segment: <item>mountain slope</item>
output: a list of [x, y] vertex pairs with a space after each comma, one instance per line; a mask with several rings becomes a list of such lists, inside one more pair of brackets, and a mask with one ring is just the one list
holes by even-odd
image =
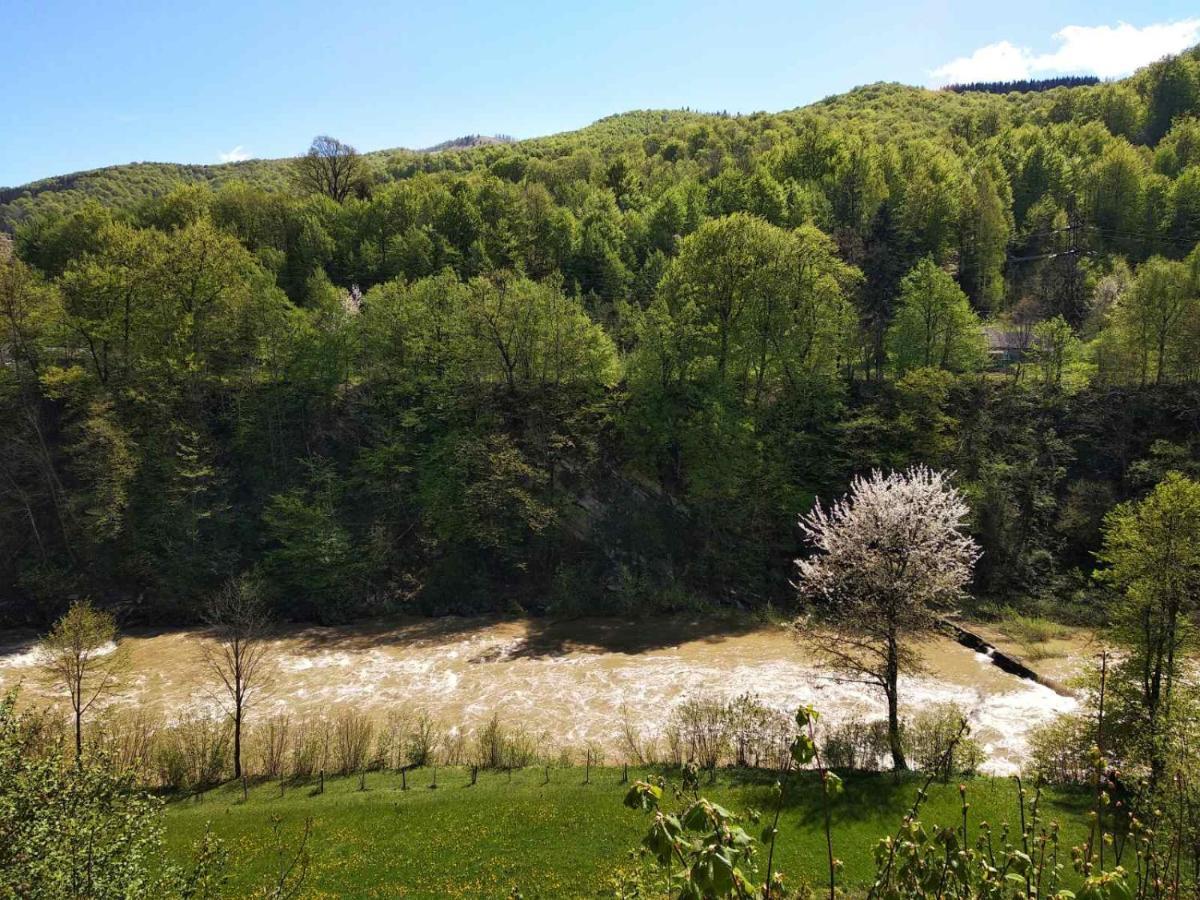
[[[639, 110], [612, 115], [573, 131], [517, 141], [505, 136], [468, 135], [419, 150], [396, 148], [365, 153], [378, 183], [424, 171], [465, 170], [486, 166], [512, 150], [533, 157], [553, 157], [587, 149], [605, 154], [651, 138], [661, 147], [673, 140], [687, 140], [689, 131], [732, 119], [750, 123], [758, 134], [768, 135], [777, 124], [792, 129], [805, 117], [824, 119], [857, 131], [869, 139], [897, 140], [924, 139], [952, 142], [983, 120], [1013, 125], [1099, 120], [1107, 122], [1106, 111], [1114, 103], [1113, 94], [1127, 90], [1152, 103], [1170, 59], [1145, 68], [1123, 81], [1002, 94], [994, 83], [985, 90], [931, 90], [894, 83], [870, 84], [788, 111], [733, 116], [689, 110]], [[41, 213], [68, 211], [91, 199], [116, 208], [127, 208], [182, 183], [205, 183], [215, 188], [237, 179], [271, 190], [287, 187], [289, 158], [206, 165], [159, 163], [133, 163], [51, 177], [20, 186], [0, 189], [0, 230], [11, 231], [22, 221]], [[1162, 134], [1148, 122], [1146, 134], [1125, 134], [1130, 139], [1156, 141]], [[1199, 46], [1180, 55], [1200, 61]]]
[[[533, 156], [554, 156], [584, 147], [601, 151], [654, 136], [661, 144], [682, 137], [688, 129], [729, 119], [792, 124], [797, 117], [811, 115], [843, 122], [852, 120], [870, 132], [885, 131], [893, 138], [899, 134], [946, 136], [955, 118], [989, 107], [1004, 106], [1022, 108], [1047, 104], [1046, 95], [1024, 98], [938, 92], [896, 84], [877, 84], [857, 88], [808, 106], [773, 114], [761, 113], [740, 116], [684, 110], [637, 110], [608, 116], [577, 130], [518, 141], [504, 136], [467, 135], [420, 150], [396, 148], [364, 153], [382, 182], [419, 170], [464, 169], [487, 164], [511, 147]], [[242, 181], [274, 191], [287, 187], [289, 158], [203, 165], [154, 162], [124, 164], [50, 177], [16, 187], [0, 188], [0, 230], [12, 231], [21, 221], [42, 213], [70, 211], [91, 198], [111, 207], [126, 208], [163, 193], [180, 183], [202, 183], [217, 188], [230, 181]], [[454, 160], [436, 158], [454, 150]]]

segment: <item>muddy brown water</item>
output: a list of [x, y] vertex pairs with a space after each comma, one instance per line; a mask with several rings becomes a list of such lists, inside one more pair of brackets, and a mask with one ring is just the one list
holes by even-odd
[[[675, 705], [687, 698], [757, 694], [764, 704], [788, 711], [810, 702], [832, 723], [848, 716], [877, 717], [884, 715], [883, 699], [869, 687], [841, 682], [820, 664], [812, 636], [801, 640], [782, 628], [753, 622], [668, 619], [630, 622], [602, 618], [561, 622], [532, 619], [505, 620], [449, 617], [346, 627], [311, 627], [278, 634], [271, 641], [269, 686], [254, 714], [286, 709], [296, 715], [327, 714], [345, 705], [380, 714], [398, 706], [426, 709], [447, 725], [470, 730], [496, 712], [501, 720], [547, 736], [553, 746], [580, 748], [588, 741], [615, 748], [620, 744], [623, 707], [643, 734], [659, 734]], [[974, 733], [988, 752], [987, 770], [1000, 775], [1016, 771], [1026, 756], [1029, 729], [1077, 706], [1075, 701], [1039, 684], [1004, 673], [986, 657], [945, 638], [932, 638], [919, 646], [925, 672], [902, 678], [902, 704], [909, 712], [951, 700], [968, 710]], [[132, 664], [116, 703], [170, 716], [214, 707], [213, 680], [202, 662], [203, 631], [134, 632], [125, 636]], [[23, 699], [32, 703], [56, 697], [39, 676], [39, 654], [32, 635], [0, 633], [0, 690], [21, 682]], [[1087, 648], [1077, 643], [1050, 665], [1059, 679], [1082, 665]]]

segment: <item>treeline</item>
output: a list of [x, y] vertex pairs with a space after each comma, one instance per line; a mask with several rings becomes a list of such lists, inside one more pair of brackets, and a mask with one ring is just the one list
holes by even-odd
[[983, 556], [974, 589], [989, 599], [1070, 604], [1082, 616], [1100, 519], [1111, 504], [1148, 488], [1168, 469], [1193, 469], [1200, 328], [1200, 62], [1185, 54], [1120, 83], [1040, 93], [1053, 107], [875, 86], [794, 114], [723, 118], [678, 111], [614, 117], [578, 134], [446, 154], [362, 157], [330, 138], [265, 184], [187, 184], [129, 203], [85, 202], [25, 215], [14, 236], [15, 259], [0, 267], [0, 586], [5, 619], [45, 621], [85, 594], [139, 618], [184, 619], [231, 573], [260, 570], [283, 616], [329, 620], [370, 611], [526, 608], [567, 612], [677, 608], [697, 598], [748, 605], [787, 596], [796, 518], [816, 494], [836, 494], [855, 472], [919, 462], [955, 470], [970, 499]]
[[1060, 76], [1040, 79], [1020, 79], [1008, 81], [975, 82], [945, 85], [942, 90], [958, 93], [977, 92], [997, 94], [1020, 93], [1044, 91], [1060, 87], [1080, 87], [1100, 84], [1100, 79], [1095, 76]]

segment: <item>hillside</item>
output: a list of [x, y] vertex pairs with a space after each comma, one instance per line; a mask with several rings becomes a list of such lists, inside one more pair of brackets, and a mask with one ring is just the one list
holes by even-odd
[[[1106, 86], [1090, 84], [1072, 88], [1002, 93], [997, 85], [987, 85], [988, 94], [965, 86], [940, 91], [884, 83], [860, 87], [803, 107], [772, 114], [758, 113], [742, 116], [675, 110], [641, 110], [608, 116], [578, 130], [518, 141], [506, 136], [465, 135], [420, 150], [386, 149], [363, 154], [372, 164], [373, 178], [377, 184], [418, 171], [436, 171], [448, 166], [457, 170], [491, 164], [497, 149], [510, 145], [518, 152], [541, 158], [584, 147], [605, 153], [628, 141], [651, 137], [666, 141], [684, 134], [688, 129], [732, 118], [758, 132], [793, 128], [814, 117], [851, 126], [871, 137], [923, 137], [949, 142], [956, 127], [972, 119], [1000, 117], [1016, 125], [1091, 120], [1102, 114]], [[127, 208], [165, 192], [180, 183], [205, 184], [214, 188], [236, 180], [271, 190], [286, 190], [290, 179], [288, 158], [205, 165], [134, 163], [46, 178], [16, 187], [0, 188], [0, 230], [12, 231], [20, 222], [43, 213], [71, 211], [90, 198], [112, 207]], [[419, 158], [423, 154], [434, 155], [449, 150], [462, 157], [453, 161]], [[1122, 84], [1138, 85], [1146, 76], [1137, 76]]]
[[359, 155], [330, 142], [301, 182], [288, 159], [210, 166], [132, 165], [49, 179], [3, 194], [15, 261], [3, 265], [0, 412], [11, 426], [0, 439], [0, 617], [37, 623], [83, 594], [139, 620], [186, 621], [235, 572], [256, 580], [281, 618], [335, 621], [371, 613], [515, 610], [612, 614], [792, 603], [797, 515], [867, 471], [922, 464], [957, 472], [983, 554], [971, 577], [971, 601], [1093, 622], [1106, 614], [1088, 591], [1108, 511], [1152, 487], [1169, 471], [1200, 472], [1195, 416], [1200, 376], [1200, 56], [1192, 50], [1119, 81], [1024, 92], [934, 91], [881, 82], [777, 114], [642, 110], [607, 117], [575, 131], [515, 142], [468, 137], [435, 152], [391, 150]]
[[[202, 184], [215, 188], [236, 180], [270, 190], [288, 189], [290, 159], [256, 159], [243, 162], [200, 165], [150, 162], [127, 164], [50, 177], [16, 187], [0, 187], [0, 230], [11, 232], [19, 223], [42, 214], [69, 212], [90, 199], [114, 208], [131, 208], [145, 200], [162, 194], [179, 184]], [[420, 160], [420, 155], [456, 151], [455, 170], [489, 164], [496, 149], [508, 145], [534, 156], [553, 156], [568, 148], [586, 147], [602, 152], [627, 141], [654, 136], [669, 140], [691, 127], [731, 117], [721, 115], [679, 110], [640, 110], [609, 116], [574, 131], [517, 141], [510, 138], [475, 135], [454, 139], [417, 151], [402, 148], [384, 149], [363, 154], [371, 162], [375, 180], [380, 182], [419, 171], [436, 171], [447, 164], [440, 160]], [[944, 136], [956, 118], [988, 107], [987, 101], [971, 95], [957, 100], [944, 93], [892, 84], [880, 84], [857, 89], [806, 107], [777, 114], [761, 113], [737, 118], [771, 127], [776, 123], [791, 128], [806, 113], [895, 133], [895, 129]], [[915, 122], [910, 115], [914, 109], [921, 110]], [[1024, 101], [1010, 100], [1006, 104], [1022, 105]]]
[[[159, 195], [180, 184], [203, 184], [215, 189], [227, 183], [238, 181], [271, 190], [286, 190], [289, 185], [289, 159], [254, 159], [241, 162], [203, 165], [148, 162], [120, 165], [50, 177], [16, 187], [0, 187], [0, 231], [10, 231], [21, 221], [38, 214], [70, 211], [90, 199], [115, 208], [135, 206], [142, 201]], [[513, 139], [506, 136], [467, 135], [418, 150], [398, 148], [367, 154], [368, 158], [385, 159], [472, 149], [512, 143]]]

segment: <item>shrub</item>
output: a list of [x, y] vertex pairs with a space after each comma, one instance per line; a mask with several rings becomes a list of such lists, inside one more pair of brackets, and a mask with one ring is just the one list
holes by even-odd
[[666, 748], [666, 762], [674, 767], [680, 767], [684, 764], [685, 745], [682, 730], [674, 720], [668, 722], [663, 731], [662, 738]]
[[345, 709], [338, 712], [334, 720], [334, 731], [339, 769], [343, 775], [364, 770], [369, 759], [374, 731], [374, 725], [371, 719], [364, 713], [353, 710]]
[[[406, 731], [404, 755], [409, 766], [426, 766], [435, 761], [440, 746], [447, 744], [442, 727], [428, 712], [423, 710], [414, 717]], [[462, 741], [459, 737], [456, 757], [460, 757]], [[447, 759], [446, 764], [451, 764]]]
[[657, 753], [656, 741], [646, 738], [632, 721], [630, 715], [630, 711], [627, 704], [622, 704], [622, 728], [621, 735], [622, 749], [627, 760], [639, 765], [644, 765], [656, 761]]
[[743, 694], [726, 704], [725, 710], [733, 753], [733, 761], [737, 766], [783, 768], [786, 762], [794, 729], [793, 720], [784, 714], [762, 704], [757, 695]]
[[951, 745], [959, 735], [965, 712], [956, 703], [944, 703], [921, 711], [903, 723], [902, 736], [906, 755], [915, 769], [936, 774], [944, 780], [956, 775], [974, 774], [986, 757], [978, 741], [963, 733], [951, 750]]
[[161, 786], [175, 790], [201, 789], [220, 783], [226, 775], [232, 731], [228, 718], [191, 713], [161, 731], [155, 744], [155, 760]]
[[406, 741], [410, 717], [405, 709], [397, 709], [388, 711], [378, 732], [374, 764], [379, 768], [386, 770], [396, 770], [402, 768], [405, 764]]
[[1051, 783], [1068, 784], [1085, 784], [1090, 782], [1095, 771], [1091, 752], [1096, 740], [1096, 722], [1090, 716], [1080, 713], [1067, 713], [1033, 729], [1029, 736], [1029, 759], [1027, 768], [1029, 773]]
[[853, 716], [836, 725], [826, 727], [823, 734], [822, 751], [826, 766], [835, 769], [866, 771], [878, 771], [890, 753], [886, 719], [868, 720]]
[[66, 744], [44, 745], [37, 738], [40, 717], [16, 713], [16, 693], [0, 698], [0, 836], [0, 897], [60, 898], [153, 898], [177, 895], [169, 881], [176, 873], [158, 862], [162, 847], [161, 802], [135, 789], [132, 772], [117, 766], [102, 751], [87, 755], [75, 765], [63, 751]]
[[502, 730], [497, 714], [493, 713], [492, 717], [475, 735], [472, 762], [482, 768], [498, 768], [502, 765], [503, 757], [503, 739]]
[[291, 737], [290, 717], [286, 714], [279, 714], [269, 718], [254, 732], [253, 737], [257, 751], [256, 756], [260, 775], [269, 779], [275, 779], [283, 776]]
[[90, 752], [103, 758], [118, 771], [135, 773], [139, 777], [143, 777], [152, 767], [156, 737], [162, 729], [162, 721], [142, 709], [138, 708], [131, 711], [106, 710], [93, 729], [90, 741]]
[[447, 732], [442, 732], [435, 721], [434, 727], [438, 729], [436, 733], [440, 735], [433, 745], [434, 751], [440, 758], [443, 764], [449, 766], [464, 765], [467, 755], [466, 738], [459, 729], [454, 728]]
[[710, 699], [688, 699], [676, 706], [672, 714], [672, 719], [679, 732], [686, 761], [694, 761], [703, 768], [714, 769], [728, 753], [731, 743], [731, 725], [726, 703]]
[[308, 779], [329, 765], [332, 740], [332, 729], [328, 719], [303, 720], [294, 725], [291, 746], [289, 772], [292, 779], [301, 780]]
[[538, 740], [521, 729], [511, 730], [505, 728], [500, 722], [497, 714], [493, 713], [492, 717], [475, 735], [471, 762], [483, 768], [517, 768], [530, 765], [540, 757]]

